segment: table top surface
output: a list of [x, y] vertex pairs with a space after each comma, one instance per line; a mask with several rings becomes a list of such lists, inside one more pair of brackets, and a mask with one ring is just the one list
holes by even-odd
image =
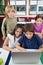
[[[3, 65], [4, 65], [7, 59], [9, 53], [10, 52], [2, 48], [0, 48], [0, 57], [3, 58], [4, 62]], [[39, 65], [36, 64], [13, 64], [12, 57], [11, 58], [9, 65]], [[39, 64], [40, 65], [42, 65], [40, 60], [39, 63]]]

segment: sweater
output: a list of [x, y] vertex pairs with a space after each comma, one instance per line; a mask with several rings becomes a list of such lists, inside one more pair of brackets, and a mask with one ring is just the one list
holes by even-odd
[[17, 18], [15, 17], [13, 18], [9, 18], [7, 17], [3, 19], [1, 30], [2, 30], [2, 35], [5, 36], [8, 34], [12, 33], [17, 23]]

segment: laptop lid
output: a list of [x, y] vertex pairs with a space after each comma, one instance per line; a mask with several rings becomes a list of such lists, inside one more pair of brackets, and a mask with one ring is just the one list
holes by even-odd
[[38, 64], [40, 59], [40, 56], [41, 52], [37, 52], [32, 50], [27, 51], [29, 52], [12, 52], [12, 58], [14, 65], [15, 63], [18, 64]]

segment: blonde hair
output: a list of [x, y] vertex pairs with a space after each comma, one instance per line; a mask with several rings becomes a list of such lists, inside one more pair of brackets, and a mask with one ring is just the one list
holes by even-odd
[[8, 16], [7, 14], [9, 13], [7, 12], [13, 11], [15, 14], [15, 11], [14, 6], [12, 6], [8, 5], [7, 7], [6, 5], [5, 12], [5, 16]]

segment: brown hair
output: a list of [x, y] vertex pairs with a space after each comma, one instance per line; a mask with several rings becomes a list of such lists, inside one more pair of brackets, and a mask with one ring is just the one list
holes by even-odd
[[9, 5], [5, 7], [5, 16], [7, 16], [7, 14], [9, 11], [13, 11], [15, 14], [15, 11], [14, 6]]
[[17, 24], [14, 29], [12, 33], [10, 34], [15, 35], [15, 31], [19, 28], [23, 29], [22, 30], [22, 34], [23, 34], [23, 30], [24, 30], [23, 26], [19, 24]]
[[36, 21], [39, 17], [40, 18], [42, 19], [42, 18], [41, 14], [38, 14], [35, 19]]
[[34, 32], [34, 28], [32, 23], [28, 24], [27, 23], [24, 27], [24, 31], [26, 34], [27, 31], [35, 33]]

